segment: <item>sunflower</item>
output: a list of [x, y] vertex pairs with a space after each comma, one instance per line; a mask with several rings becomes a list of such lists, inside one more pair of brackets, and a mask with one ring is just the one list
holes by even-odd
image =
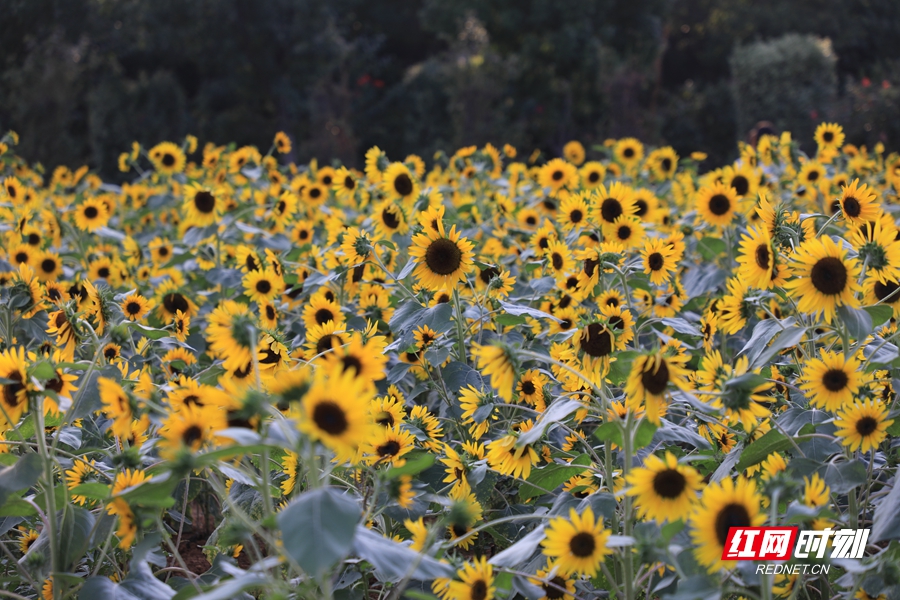
[[123, 313], [126, 318], [131, 321], [141, 321], [151, 309], [151, 303], [141, 295], [136, 293], [132, 293], [125, 297], [120, 304]]
[[555, 194], [565, 187], [570, 186], [576, 183], [577, 170], [576, 166], [560, 158], [556, 158], [551, 160], [541, 168], [538, 175], [538, 183], [543, 188], [550, 188], [551, 194]]
[[604, 528], [602, 519], [596, 520], [591, 508], [587, 507], [580, 516], [574, 508], [570, 509], [569, 519], [562, 517], [556, 517], [550, 520], [545, 531], [546, 537], [541, 543], [543, 547], [543, 554], [553, 560], [553, 565], [558, 568], [558, 572], [565, 575], [577, 574], [581, 576], [595, 577], [605, 556], [611, 554], [612, 550], [607, 547], [610, 531]]
[[620, 182], [615, 182], [608, 188], [602, 184], [598, 186], [594, 193], [596, 210], [595, 210], [601, 225], [614, 223], [621, 216], [631, 216], [637, 214], [637, 207], [633, 201], [633, 190]]
[[679, 156], [672, 147], [666, 147], [657, 149], [651, 152], [646, 161], [653, 175], [657, 180], [664, 181], [672, 178], [677, 170]]
[[175, 317], [178, 311], [182, 311], [185, 315], [193, 317], [196, 313], [198, 309], [197, 305], [187, 296], [181, 290], [178, 285], [171, 280], [167, 280], [158, 288], [154, 303], [157, 307], [157, 314], [162, 321], [168, 321]]
[[33, 265], [37, 276], [42, 282], [54, 281], [62, 275], [62, 264], [58, 254], [49, 250], [36, 254]]
[[804, 186], [815, 188], [819, 188], [825, 179], [826, 174], [825, 167], [817, 161], [809, 161], [802, 166], [796, 180]]
[[0, 407], [3, 411], [0, 415], [0, 421], [5, 422], [8, 429], [17, 423], [28, 408], [28, 393], [31, 388], [26, 370], [27, 365], [24, 348], [20, 347], [6, 350], [0, 354], [0, 380], [6, 380], [0, 384]]
[[39, 535], [36, 530], [21, 528], [18, 542], [19, 550], [23, 555], [27, 553], [35, 541], [38, 539]]
[[183, 311], [178, 310], [172, 319], [172, 323], [174, 331], [174, 335], [177, 340], [181, 342], [185, 342], [190, 332], [190, 327], [191, 321], [190, 316], [185, 315]]
[[697, 192], [696, 207], [698, 213], [704, 221], [712, 225], [723, 226], [729, 225], [735, 216], [738, 203], [738, 195], [734, 188], [718, 181], [709, 186], [703, 187]]
[[675, 252], [673, 248], [663, 240], [659, 238], [646, 238], [641, 252], [643, 268], [643, 272], [650, 275], [650, 281], [655, 285], [661, 285], [666, 282], [669, 278], [677, 269], [677, 263], [675, 259]]
[[665, 405], [665, 396], [670, 384], [679, 389], [685, 389], [687, 385], [686, 372], [683, 368], [684, 358], [679, 356], [667, 356], [662, 351], [654, 354], [643, 355], [634, 359], [625, 387], [626, 396], [629, 401], [646, 404], [647, 418], [653, 423], [659, 426], [660, 420], [660, 415]]
[[303, 321], [308, 331], [317, 326], [323, 326], [332, 321], [342, 328], [345, 321], [345, 316], [340, 306], [334, 300], [329, 300], [326, 294], [320, 292], [312, 295], [303, 311]]
[[315, 376], [301, 402], [299, 418], [300, 430], [331, 449], [337, 456], [339, 460], [345, 461], [354, 457], [360, 445], [369, 438], [373, 424], [368, 409], [372, 397], [367, 387], [367, 382], [355, 377], [353, 372], [336, 373], [320, 367], [316, 372]]
[[25, 203], [26, 193], [25, 186], [15, 177], [7, 177], [3, 183], [3, 188], [12, 205], [20, 205]]
[[583, 227], [587, 225], [590, 214], [590, 210], [587, 201], [588, 197], [587, 194], [572, 194], [561, 202], [560, 209], [559, 221], [565, 231], [569, 231]]
[[628, 170], [632, 169], [640, 163], [644, 156], [644, 148], [641, 142], [633, 137], [618, 139], [613, 148], [613, 152], [617, 161], [623, 165]]
[[389, 239], [396, 233], [401, 235], [406, 233], [409, 229], [405, 215], [400, 205], [390, 198], [376, 205], [373, 211], [373, 216], [375, 223], [375, 231], [378, 237]]
[[177, 411], [172, 413], [164, 420], [157, 445], [161, 457], [165, 459], [173, 459], [181, 452], [195, 453], [207, 446], [211, 445], [215, 438], [215, 432], [226, 428], [225, 413], [218, 407], [201, 407], [194, 404], [185, 404]]
[[498, 395], [508, 403], [512, 401], [512, 390], [516, 379], [517, 361], [511, 350], [505, 347], [497, 345], [493, 346], [485, 346], [475, 343], [472, 347], [472, 353], [482, 374], [491, 377], [491, 383]]
[[441, 222], [438, 232], [423, 232], [414, 236], [408, 253], [416, 262], [414, 274], [421, 285], [433, 291], [439, 291], [443, 288], [453, 288], [457, 282], [463, 282], [474, 265], [473, 243], [465, 238], [461, 238], [454, 225], [447, 234]]
[[186, 159], [184, 152], [175, 144], [171, 142], [162, 142], [151, 148], [148, 154], [157, 171], [166, 175], [172, 175], [180, 172], [184, 170]]
[[894, 419], [888, 419], [888, 409], [880, 400], [870, 399], [864, 401], [856, 400], [838, 412], [837, 419], [833, 422], [837, 428], [836, 434], [840, 439], [842, 444], [849, 447], [850, 451], [859, 450], [866, 452], [876, 449], [887, 436], [887, 429], [894, 423]]
[[495, 593], [493, 582], [493, 566], [487, 562], [487, 557], [482, 556], [471, 563], [466, 563], [457, 573], [459, 580], [450, 583], [445, 600], [493, 600]]
[[777, 286], [783, 286], [786, 280], [787, 270], [785, 265], [779, 263], [777, 254], [767, 228], [761, 226], [752, 228], [746, 234], [742, 234], [742, 240], [740, 244], [740, 253], [737, 259], [739, 265], [737, 273], [741, 280], [749, 286], [764, 290]]
[[474, 526], [483, 520], [483, 509], [481, 505], [467, 483], [462, 482], [450, 490], [449, 496], [454, 502], [447, 515], [448, 527], [448, 533], [451, 537], [451, 542], [464, 550], [468, 550], [478, 537], [478, 532], [473, 532]]
[[385, 153], [375, 145], [365, 153], [365, 173], [370, 182], [377, 184], [381, 182], [385, 171], [389, 167], [389, 162]]
[[749, 164], [745, 163], [739, 166], [728, 166], [723, 169], [722, 174], [722, 180], [725, 185], [733, 189], [739, 198], [752, 197], [756, 197], [757, 187], [759, 176]]
[[600, 313], [606, 320], [608, 326], [615, 336], [616, 349], [621, 351], [625, 349], [634, 336], [633, 328], [635, 323], [634, 318], [630, 310], [618, 305], [600, 304]]
[[622, 215], [613, 222], [604, 224], [603, 231], [606, 239], [626, 249], [630, 249], [639, 245], [643, 242], [645, 231], [641, 220], [636, 216], [628, 216]]
[[394, 162], [389, 165], [382, 175], [381, 188], [387, 196], [388, 199], [404, 202], [410, 201], [416, 198], [419, 194], [420, 188], [414, 176], [405, 164], [398, 162]]
[[511, 434], [490, 442], [487, 446], [487, 460], [490, 467], [503, 475], [524, 479], [529, 477], [532, 466], [538, 462], [539, 456], [532, 446], [528, 444], [517, 447], [518, 435]]
[[549, 381], [546, 375], [535, 369], [533, 369], [523, 373], [516, 387], [518, 394], [518, 401], [526, 403], [536, 408], [539, 412], [543, 412], [546, 407], [546, 399], [544, 391], [544, 387]]
[[705, 488], [701, 500], [701, 504], [691, 517], [692, 535], [695, 546], [694, 552], [698, 561], [712, 572], [722, 568], [731, 569], [737, 562], [721, 560], [729, 530], [733, 527], [759, 527], [766, 521], [766, 516], [760, 512], [762, 497], [757, 491], [755, 483], [740, 476], [736, 481], [726, 478], [718, 482], [709, 483]]
[[254, 345], [255, 325], [255, 320], [246, 305], [229, 300], [225, 300], [208, 315], [206, 332], [211, 353], [224, 360], [224, 368], [230, 371], [244, 367], [252, 362], [252, 353]]
[[385, 351], [386, 342], [384, 336], [375, 336], [364, 342], [361, 335], [354, 333], [351, 337], [349, 343], [335, 347], [333, 351], [324, 356], [324, 364], [334, 367], [335, 371], [340, 373], [349, 372], [353, 373], [357, 378], [372, 382], [384, 379], [385, 375], [384, 367], [389, 359]]
[[630, 487], [626, 493], [630, 496], [635, 496], [638, 513], [643, 518], [672, 522], [687, 518], [692, 510], [699, 490], [703, 487], [702, 476], [693, 468], [687, 465], [679, 465], [675, 455], [667, 451], [664, 459], [654, 455], [648, 456], [644, 463], [644, 467], [633, 469], [626, 478]]
[[584, 162], [586, 154], [584, 146], [578, 140], [573, 140], [566, 143], [563, 148], [563, 155], [568, 161], [577, 166], [581, 165]]
[[800, 311], [817, 315], [824, 313], [825, 321], [830, 324], [835, 316], [837, 306], [846, 305], [855, 308], [859, 305], [854, 293], [861, 289], [857, 282], [861, 269], [857, 261], [847, 257], [847, 250], [828, 237], [824, 236], [819, 238], [810, 239], [802, 243], [792, 256], [794, 262], [792, 268], [794, 278], [787, 282], [784, 286], [795, 300]]
[[593, 190], [602, 185], [606, 174], [606, 169], [602, 163], [594, 161], [586, 162], [580, 169], [579, 172], [582, 187], [586, 190]]
[[129, 394], [114, 380], [101, 376], [98, 380], [99, 393], [104, 412], [113, 422], [110, 428], [113, 434], [122, 437], [130, 436], [132, 417], [132, 404]]
[[278, 275], [270, 268], [265, 268], [247, 273], [243, 278], [243, 286], [247, 297], [259, 304], [263, 304], [272, 301], [280, 295], [284, 289], [284, 281], [282, 277]]
[[105, 202], [95, 197], [91, 197], [75, 208], [75, 224], [81, 230], [93, 233], [99, 228], [104, 226], [108, 223], [110, 216], [109, 209]]
[[278, 153], [282, 154], [286, 154], [290, 152], [292, 147], [290, 138], [284, 131], [278, 131], [275, 136], [273, 143]]
[[847, 358], [841, 353], [822, 350], [820, 358], [809, 358], [803, 368], [801, 388], [808, 396], [812, 405], [831, 411], [835, 411], [848, 404], [857, 396], [862, 381], [860, 361], [853, 357]]
[[204, 227], [215, 223], [222, 209], [222, 203], [218, 198], [221, 192], [199, 184], [195, 183], [185, 187], [183, 210], [185, 214], [186, 223], [200, 227]]
[[814, 134], [814, 138], [818, 146], [820, 151], [825, 150], [838, 150], [843, 144], [845, 137], [842, 127], [835, 123], [820, 123]]
[[390, 464], [395, 466], [402, 465], [405, 461], [402, 457], [414, 449], [415, 445], [415, 437], [408, 431], [397, 425], [373, 428], [370, 436], [363, 448], [363, 453], [367, 458], [367, 462], [372, 465]]
[[839, 201], [843, 217], [854, 224], [869, 221], [877, 221], [881, 210], [875, 191], [866, 184], [859, 185], [859, 179], [854, 179], [849, 186], [842, 187], [842, 192]]

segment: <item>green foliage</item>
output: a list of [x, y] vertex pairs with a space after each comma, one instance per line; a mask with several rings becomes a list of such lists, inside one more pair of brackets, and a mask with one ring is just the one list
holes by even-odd
[[829, 41], [794, 34], [789, 34], [775, 40], [750, 44], [735, 49], [730, 59], [739, 133], [750, 131], [758, 121], [771, 121], [779, 131], [791, 131], [794, 139], [811, 140], [819, 114], [823, 115], [833, 108], [836, 99], [837, 81], [835, 70], [836, 59]]

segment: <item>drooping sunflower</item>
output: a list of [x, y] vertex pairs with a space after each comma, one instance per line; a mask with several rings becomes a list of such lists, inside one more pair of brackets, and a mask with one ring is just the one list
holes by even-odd
[[483, 556], [470, 563], [468, 561], [457, 573], [459, 580], [450, 583], [445, 600], [493, 600], [495, 593], [493, 574], [493, 566], [487, 562], [487, 557]]
[[117, 381], [101, 376], [98, 380], [98, 389], [104, 412], [113, 420], [111, 431], [119, 437], [128, 437], [131, 432], [132, 417], [133, 413], [130, 397]]
[[373, 219], [375, 223], [375, 231], [378, 236], [388, 239], [396, 233], [401, 235], [406, 233], [409, 229], [406, 217], [402, 208], [397, 202], [391, 199], [386, 199], [375, 206], [373, 212]]
[[222, 209], [223, 203], [217, 198], [222, 192], [194, 183], [186, 186], [185, 190], [183, 209], [187, 223], [200, 227], [204, 227], [215, 223]]
[[900, 279], [900, 236], [892, 217], [883, 213], [880, 218], [874, 222], [868, 221], [849, 228], [846, 239], [858, 251], [859, 259], [865, 263], [867, 268], [867, 278], [875, 278], [884, 284], [890, 281]]
[[567, 575], [575, 574], [591, 577], [596, 575], [605, 557], [613, 552], [607, 547], [610, 531], [604, 528], [602, 519], [596, 520], [592, 508], [588, 507], [580, 515], [571, 507], [569, 518], [559, 517], [550, 520], [545, 531], [546, 537], [541, 543], [543, 547], [543, 553], [553, 561], [553, 566], [557, 567], [560, 573]]
[[771, 238], [766, 227], [758, 226], [750, 229], [747, 234], [742, 234], [742, 240], [740, 246], [740, 253], [737, 259], [739, 265], [738, 274], [742, 281], [749, 286], [764, 290], [769, 289], [776, 285], [781, 286], [785, 284], [787, 267], [780, 263]]
[[302, 400], [299, 412], [299, 426], [302, 431], [329, 448], [343, 461], [353, 459], [362, 443], [369, 438], [373, 424], [368, 409], [372, 396], [364, 380], [356, 378], [352, 372], [337, 373], [321, 367], [316, 372], [313, 381]]
[[804, 241], [792, 256], [793, 260], [792, 272], [795, 277], [786, 283], [785, 287], [796, 301], [800, 311], [817, 315], [824, 314], [825, 321], [830, 324], [835, 316], [837, 307], [844, 305], [856, 308], [858, 303], [855, 293], [860, 290], [858, 280], [861, 269], [856, 259], [847, 258], [847, 250], [826, 236]]
[[384, 368], [388, 360], [385, 350], [386, 343], [383, 336], [375, 336], [364, 342], [360, 333], [354, 333], [350, 338], [349, 343], [335, 347], [332, 352], [324, 355], [324, 364], [329, 365], [339, 372], [351, 372], [358, 378], [369, 382], [373, 382], [383, 379], [385, 375]]
[[661, 522], [666, 520], [673, 522], [688, 517], [697, 499], [697, 495], [703, 484], [701, 475], [693, 468], [688, 465], [679, 465], [675, 455], [667, 451], [664, 459], [654, 455], [647, 456], [643, 467], [634, 469], [627, 475], [626, 480], [630, 486], [626, 494], [636, 497], [636, 506], [640, 516]]
[[766, 515], [760, 512], [762, 497], [757, 491], [755, 482], [739, 476], [736, 481], [729, 478], [708, 484], [704, 489], [700, 506], [691, 516], [692, 536], [695, 546], [694, 552], [697, 560], [711, 572], [724, 568], [729, 569], [736, 565], [736, 561], [722, 561], [721, 559], [728, 534], [731, 527], [754, 527], [762, 525], [766, 519]]
[[839, 201], [843, 217], [854, 224], [869, 221], [876, 221], [881, 210], [876, 192], [866, 184], [860, 185], [859, 179], [854, 179], [849, 186], [842, 187], [842, 193]]
[[517, 360], [510, 349], [499, 345], [488, 346], [475, 343], [472, 348], [472, 353], [482, 374], [491, 377], [491, 385], [496, 389], [499, 396], [507, 402], [512, 402], [512, 390], [515, 382], [517, 366]]
[[544, 254], [547, 260], [548, 273], [559, 281], [573, 271], [575, 264], [570, 251], [566, 243], [560, 240], [550, 240]]
[[822, 350], [820, 358], [809, 358], [803, 367], [801, 387], [807, 394], [812, 405], [831, 411], [835, 411], [850, 403], [857, 395], [862, 382], [860, 361], [853, 357], [846, 357], [841, 353]]
[[718, 181], [711, 185], [703, 187], [697, 192], [696, 201], [697, 212], [704, 221], [715, 226], [728, 226], [735, 216], [738, 205], [738, 195], [734, 188]]
[[529, 477], [532, 466], [538, 462], [539, 456], [533, 447], [529, 444], [517, 447], [518, 436], [512, 433], [487, 444], [487, 462], [495, 470], [504, 475], [525, 479]]
[[632, 402], [645, 404], [648, 418], [651, 422], [658, 425], [660, 421], [660, 416], [666, 401], [666, 393], [671, 385], [679, 389], [685, 389], [687, 385], [686, 372], [683, 367], [684, 358], [680, 356], [668, 356], [663, 351], [652, 354], [643, 355], [634, 359], [625, 387], [626, 397]]
[[439, 231], [419, 233], [413, 237], [409, 253], [410, 257], [415, 259], [417, 264], [414, 273], [419, 283], [431, 291], [439, 291], [443, 288], [452, 289], [457, 283], [465, 281], [467, 275], [474, 266], [474, 244], [466, 238], [462, 238], [454, 225], [449, 232], [445, 232], [443, 224], [439, 222]]
[[0, 406], [2, 410], [0, 414], [0, 422], [5, 423], [8, 428], [16, 424], [28, 408], [28, 393], [31, 387], [26, 370], [27, 365], [24, 348], [20, 346], [16, 348], [10, 348], [0, 354], [0, 379], [8, 381], [0, 384]]
[[206, 331], [211, 352], [224, 360], [224, 368], [230, 371], [244, 367], [252, 362], [252, 353], [254, 345], [255, 319], [251, 313], [248, 306], [231, 300], [226, 300], [211, 312], [207, 320], [208, 325]]
[[148, 154], [156, 169], [160, 173], [167, 175], [172, 175], [180, 172], [184, 170], [186, 159], [184, 152], [175, 144], [171, 142], [162, 142], [151, 148]]
[[838, 417], [834, 422], [837, 429], [836, 434], [840, 439], [842, 444], [849, 447], [851, 451], [860, 449], [863, 453], [876, 449], [887, 436], [887, 429], [894, 423], [894, 419], [888, 419], [888, 408], [879, 400], [869, 399], [864, 401], [856, 400], [838, 412]]
[[676, 172], [679, 158], [678, 155], [672, 147], [668, 146], [652, 151], [648, 157], [646, 163], [655, 178], [661, 181], [667, 180], [672, 178]]

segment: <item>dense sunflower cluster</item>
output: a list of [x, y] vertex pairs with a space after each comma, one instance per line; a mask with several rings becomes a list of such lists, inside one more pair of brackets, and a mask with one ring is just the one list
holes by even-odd
[[[559, 158], [520, 157], [512, 146], [464, 147], [451, 154], [393, 160], [375, 146], [365, 154], [365, 168], [289, 162], [291, 139], [279, 132], [270, 149], [163, 142], [149, 149], [136, 144], [117, 161], [130, 183], [107, 184], [87, 168], [46, 171], [16, 156], [14, 132], [0, 140], [0, 454], [3, 501], [6, 589], [21, 596], [58, 598], [152, 585], [161, 598], [228, 584], [233, 593], [262, 587], [276, 597], [383, 597], [397, 588], [439, 599], [709, 597], [725, 593], [757, 598], [821, 595], [880, 599], [898, 584], [897, 406], [900, 233], [895, 218], [900, 187], [900, 156], [845, 144], [841, 126], [823, 123], [816, 132], [817, 154], [806, 157], [787, 133], [741, 147], [738, 161], [708, 170], [702, 152], [686, 157], [627, 138], [589, 149], [570, 141]], [[865, 559], [853, 569], [775, 577], [758, 575], [751, 564], [721, 560], [729, 527], [767, 524], [813, 529], [872, 528]], [[201, 545], [215, 567], [199, 580], [178, 546], [203, 512], [215, 525]]]

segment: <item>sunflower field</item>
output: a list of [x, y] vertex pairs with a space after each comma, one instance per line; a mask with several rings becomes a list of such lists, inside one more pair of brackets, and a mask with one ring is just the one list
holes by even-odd
[[[375, 147], [367, 151], [364, 172], [343, 166], [287, 162], [292, 140], [279, 132], [265, 155], [256, 147], [198, 145], [197, 138], [133, 147], [118, 158], [124, 184], [105, 183], [87, 167], [46, 171], [17, 157], [15, 132], [0, 138], [0, 537], [0, 597], [120, 599], [330, 598], [367, 600], [636, 599], [900, 599], [900, 413], [898, 409], [900, 282], [900, 156], [847, 144], [838, 124], [821, 124], [815, 134], [818, 151], [807, 157], [787, 132], [742, 147], [736, 163], [710, 169], [702, 152], [685, 157], [626, 137], [587, 149], [573, 140], [556, 159], [491, 145], [398, 160]], [[722, 560], [731, 528], [765, 525], [814, 530], [868, 529], [859, 559], [810, 554], [803, 572], [761, 573], [753, 561]]]

